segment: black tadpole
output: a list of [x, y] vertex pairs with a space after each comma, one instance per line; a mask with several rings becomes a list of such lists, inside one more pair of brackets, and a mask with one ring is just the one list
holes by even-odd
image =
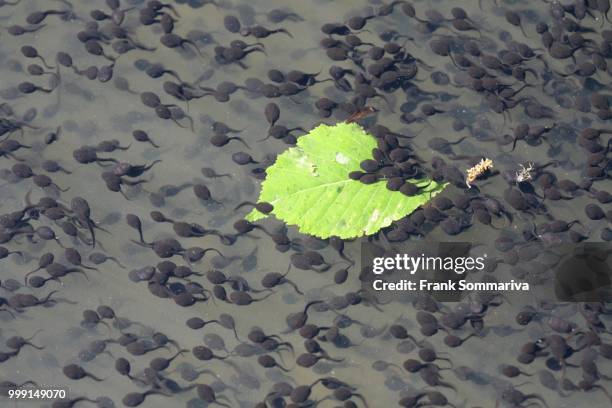
[[198, 317], [194, 317], [189, 319], [186, 321], [187, 328], [188, 327], [193, 330], [197, 330], [202, 328], [208, 324], [215, 323], [219, 323], [219, 321], [214, 319], [212, 320], [206, 321]]
[[218, 147], [222, 147], [228, 144], [231, 140], [236, 140], [240, 142], [246, 147], [250, 149], [250, 147], [242, 138], [237, 136], [231, 137], [230, 137], [225, 134], [217, 133], [211, 137], [210, 141], [212, 145]]
[[222, 203], [212, 198], [212, 194], [209, 188], [203, 183], [197, 183], [195, 184], [194, 184], [192, 188], [193, 188], [194, 195], [201, 200], [205, 202], [209, 202], [209, 201], [216, 204], [221, 204], [222, 206]]
[[195, 50], [198, 55], [203, 59], [204, 55], [200, 49], [193, 41], [183, 38], [176, 34], [172, 33], [166, 33], [160, 38], [160, 42], [165, 46], [169, 48], [185, 48], [185, 45], [189, 45]]
[[299, 329], [305, 325], [307, 321], [308, 317], [307, 313], [309, 308], [314, 305], [325, 303], [320, 300], [318, 301], [312, 301], [306, 304], [303, 311], [291, 314], [287, 316], [286, 321], [288, 326], [291, 331]]
[[301, 367], [308, 368], [314, 366], [317, 362], [321, 360], [325, 360], [335, 362], [343, 362], [345, 359], [335, 359], [330, 357], [326, 355], [317, 355], [309, 353], [303, 353], [296, 359], [296, 363]]
[[273, 236], [263, 227], [250, 222], [245, 219], [242, 219], [235, 222], [233, 226], [236, 231], [237, 231], [239, 235], [243, 235], [247, 234], [255, 229], [259, 230], [263, 232], [267, 235], [271, 237]]
[[291, 285], [298, 294], [304, 295], [302, 291], [300, 291], [296, 284], [290, 280], [286, 278], [289, 271], [289, 269], [285, 274], [281, 274], [276, 272], [272, 272], [268, 273], [262, 278], [261, 283], [263, 287], [270, 289], [274, 287], [285, 283]]
[[89, 309], [87, 309], [82, 312], [83, 317], [83, 321], [84, 325], [95, 326], [98, 324], [101, 324], [105, 326], [110, 330], [110, 326], [105, 322], [104, 322], [96, 311]]
[[66, 377], [73, 380], [79, 380], [87, 377], [92, 379], [98, 382], [104, 381], [103, 379], [99, 378], [84, 370], [81, 366], [74, 364], [70, 364], [63, 367], [63, 372]]
[[132, 135], [137, 142], [148, 143], [152, 146], [159, 149], [159, 145], [155, 144], [149, 137], [149, 135], [143, 130], [141, 130], [137, 129], [132, 132]]
[[12, 254], [16, 254], [20, 256], [23, 256], [23, 253], [20, 251], [11, 251], [7, 248], [3, 246], [0, 246], [0, 259], [3, 259], [7, 257]]
[[18, 351], [25, 346], [29, 346], [42, 351], [46, 347], [36, 346], [28, 341], [31, 340], [42, 330], [37, 330], [33, 335], [26, 339], [21, 336], [14, 336], [7, 339], [5, 343], [7, 347]]
[[216, 178], [227, 177], [231, 177], [231, 175], [229, 174], [220, 174], [216, 172], [213, 168], [208, 167], [204, 167], [201, 169], [201, 173], [207, 178]]
[[151, 164], [145, 165], [132, 165], [128, 163], [124, 162], [118, 163], [114, 166], [113, 171], [114, 174], [119, 177], [124, 176], [133, 178], [138, 177], [142, 175], [146, 172], [150, 170], [154, 165], [161, 162], [161, 160], [154, 160]]
[[269, 293], [261, 298], [253, 298], [248, 292], [240, 290], [241, 291], [235, 291], [231, 292], [229, 296], [229, 300], [234, 304], [240, 306], [245, 306], [249, 305], [254, 302], [263, 301], [275, 293], [273, 292]]
[[246, 201], [242, 203], [241, 203], [234, 208], [234, 210], [237, 210], [241, 208], [246, 205], [254, 207], [256, 210], [264, 214], [268, 214], [272, 212], [274, 208], [272, 204], [265, 202], [255, 203], [247, 201]]
[[114, 262], [120, 267], [125, 269], [125, 266], [121, 264], [117, 258], [110, 256], [107, 255], [100, 252], [94, 252], [89, 255], [88, 259], [95, 265], [99, 265], [109, 260], [113, 261]]
[[135, 407], [143, 403], [149, 395], [162, 395], [168, 397], [170, 396], [162, 391], [156, 390], [149, 390], [143, 393], [134, 392], [126, 394], [123, 398], [122, 401], [123, 404], [128, 407]]
[[32, 33], [36, 32], [40, 30], [46, 26], [45, 24], [40, 24], [42, 25], [36, 25], [28, 27], [24, 27], [19, 25], [12, 25], [7, 28], [8, 33], [14, 36], [20, 36], [27, 33]]
[[258, 357], [258, 362], [262, 367], [267, 368], [271, 368], [276, 367], [285, 372], [289, 372], [290, 370], [280, 365], [273, 357], [268, 354], [265, 354]]
[[211, 405], [214, 404], [218, 405], [222, 407], [230, 408], [230, 405], [219, 401], [220, 398], [227, 400], [227, 398], [223, 396], [217, 397], [213, 388], [206, 384], [198, 384], [196, 387], [197, 394], [200, 399], [206, 402]]
[[26, 22], [29, 24], [34, 25], [40, 24], [47, 17], [52, 15], [65, 16], [70, 13], [69, 11], [55, 10], [47, 10], [43, 11], [38, 11], [30, 13], [26, 18]]
[[196, 346], [192, 349], [192, 353], [195, 358], [201, 361], [208, 361], [213, 359], [224, 360], [230, 356], [219, 356], [214, 354], [211, 349], [205, 346]]
[[240, 34], [245, 37], [250, 36], [260, 39], [269, 37], [269, 36], [277, 33], [281, 33], [285, 34], [291, 38], [293, 38], [292, 34], [284, 28], [276, 29], [271, 30], [259, 25], [249, 27], [245, 27], [240, 30]]
[[280, 116], [280, 110], [277, 104], [271, 102], [266, 105], [265, 110], [265, 115], [266, 119], [270, 126], [273, 126], [278, 120]]
[[154, 359], [150, 361], [149, 366], [154, 370], [159, 372], [164, 370], [169, 367], [170, 364], [174, 359], [188, 351], [189, 350], [182, 349], [184, 350], [179, 350], [175, 355], [169, 358], [165, 358], [159, 357]]
[[54, 69], [55, 67], [49, 65], [45, 60], [38, 52], [34, 47], [27, 45], [21, 47], [21, 53], [27, 58], [36, 58], [40, 60], [46, 68], [50, 69]]

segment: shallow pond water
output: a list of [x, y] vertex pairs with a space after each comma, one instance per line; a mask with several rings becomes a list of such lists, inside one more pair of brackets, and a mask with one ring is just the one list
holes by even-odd
[[[221, 402], [232, 407], [251, 407], [267, 399], [268, 406], [285, 406], [277, 394], [280, 381], [294, 386], [316, 384], [306, 406], [352, 406], [320, 383], [323, 377], [334, 377], [350, 386], [356, 406], [390, 407], [408, 395], [439, 389], [454, 407], [530, 406], [567, 407], [610, 407], [609, 387], [612, 365], [599, 346], [584, 347], [579, 333], [594, 331], [606, 345], [611, 342], [609, 316], [598, 314], [602, 326], [586, 322], [586, 305], [539, 298], [532, 293], [512, 296], [482, 313], [485, 330], [456, 349], [444, 344], [445, 330], [464, 338], [477, 331], [468, 324], [456, 330], [443, 327], [435, 336], [423, 337], [417, 319], [418, 302], [411, 297], [345, 306], [344, 295], [363, 289], [359, 276], [362, 243], [385, 244], [396, 224], [376, 236], [346, 241], [344, 254], [357, 262], [342, 285], [334, 283], [334, 273], [343, 266], [339, 254], [325, 242], [301, 234], [291, 225], [286, 232], [294, 247], [281, 253], [265, 231], [256, 229], [227, 246], [217, 234], [180, 238], [171, 222], [155, 222], [151, 213], [158, 210], [169, 220], [193, 223], [227, 236], [237, 233], [232, 225], [248, 213], [249, 205], [235, 211], [237, 204], [257, 201], [261, 181], [254, 169], [265, 169], [292, 141], [271, 138], [264, 111], [272, 101], [280, 108], [279, 126], [309, 130], [321, 123], [340, 123], [362, 104], [357, 83], [373, 82], [371, 48], [393, 42], [403, 59], [388, 45], [389, 70], [406, 74], [365, 98], [365, 104], [379, 110], [360, 122], [367, 130], [378, 123], [405, 137], [430, 176], [436, 155], [465, 173], [474, 158], [491, 158], [497, 171], [513, 174], [533, 162], [558, 180], [593, 181], [589, 191], [561, 192], [565, 199], [546, 199], [537, 178], [533, 183], [538, 209], [516, 210], [504, 199], [505, 190], [518, 187], [497, 172], [477, 181], [475, 189], [451, 185], [441, 195], [473, 194], [498, 200], [512, 217], [494, 216], [491, 226], [474, 219], [460, 234], [451, 237], [431, 221], [407, 242], [470, 242], [490, 247], [499, 236], [510, 236], [521, 242], [534, 225], [555, 220], [580, 221], [571, 227], [588, 242], [603, 242], [612, 220], [609, 204], [595, 200], [596, 191], [610, 191], [608, 134], [590, 140], [602, 144], [599, 150], [578, 137], [584, 128], [610, 129], [611, 23], [593, 5], [580, 20], [580, 7], [568, 7], [561, 17], [558, 2], [414, 0], [416, 18], [409, 17], [409, 2], [385, 3], [356, 1], [167, 1], [169, 5], [135, 0], [121, 1], [124, 19], [111, 15], [110, 1], [22, 0], [13, 6], [0, 1], [0, 117], [23, 127], [0, 136], [26, 145], [13, 151], [1, 148], [0, 212], [6, 216], [51, 196], [68, 209], [76, 196], [88, 201], [97, 242], [93, 249], [87, 220], [68, 210], [63, 220], [53, 221], [38, 208], [11, 228], [3, 224], [4, 247], [18, 252], [0, 260], [0, 297], [7, 299], [21, 293], [55, 300], [19, 311], [9, 303], [0, 314], [0, 344], [19, 334], [42, 349], [27, 346], [0, 364], [0, 380], [67, 388], [69, 399], [87, 397], [73, 406], [124, 406], [126, 394], [153, 390], [166, 395], [147, 395], [142, 407], [209, 406], [191, 385], [210, 384]], [[174, 300], [192, 281], [211, 292], [213, 285], [204, 274], [216, 268], [231, 279], [220, 284], [230, 293], [238, 277], [256, 291], [267, 272], [286, 272], [294, 253], [317, 250], [332, 267], [325, 271], [291, 269], [288, 276], [303, 295], [287, 284], [274, 287], [270, 296], [244, 307], [213, 298], [182, 307]], [[165, 260], [139, 242], [138, 232], [125, 221], [128, 213], [140, 218], [145, 242], [176, 237], [183, 247], [216, 248], [190, 267], [203, 276], [160, 278], [156, 288], [133, 277]], [[474, 90], [474, 72], [460, 67], [460, 56], [481, 67], [487, 61], [466, 51], [468, 36], [485, 55], [497, 55], [515, 40], [534, 50], [518, 64], [528, 70], [524, 81], [515, 78], [510, 65], [487, 69], [486, 78], [497, 80], [492, 90]], [[287, 327], [286, 316], [301, 311], [310, 301], [323, 301], [329, 310], [311, 306], [307, 323], [340, 331], [335, 342], [319, 340], [328, 357], [309, 368], [297, 365], [296, 358], [305, 351], [303, 336]], [[33, 288], [23, 284], [25, 274], [37, 268], [42, 254], [53, 253], [56, 262], [71, 267], [62, 247], [75, 247], [88, 267], [93, 252], [116, 258]], [[401, 363], [419, 357], [416, 344], [395, 338], [388, 329], [398, 323], [450, 361], [435, 361], [441, 369], [439, 387], [428, 386], [420, 374], [406, 372]], [[99, 148], [96, 156], [136, 166], [158, 162], [140, 177], [126, 177], [120, 191], [109, 191], [102, 172], [117, 171], [113, 163], [79, 162], [77, 149], [116, 139], [120, 148], [108, 153]], [[564, 350], [568, 365], [543, 355], [530, 364], [516, 362], [523, 345], [557, 333], [554, 319], [574, 323], [574, 334], [560, 333], [576, 350]], [[269, 77], [294, 70], [315, 74], [317, 80], [329, 79], [332, 65], [352, 70], [340, 80], [300, 85], [294, 95], [274, 96], [274, 89], [244, 90], [256, 80], [281, 87]], [[574, 58], [554, 58], [535, 28], [543, 21], [567, 43], [571, 33], [584, 36], [571, 46]], [[543, 384], [551, 377], [591, 381], [580, 364], [592, 357], [600, 373], [591, 390], [555, 391]], [[262, 367], [257, 358], [267, 353], [247, 338], [253, 326], [289, 345], [269, 353], [283, 369]], [[114, 340], [131, 332], [153, 348], [154, 333], [162, 333], [177, 344], [136, 356]], [[354, 41], [341, 26], [355, 16], [370, 16], [363, 29], [352, 30], [362, 45], [336, 45], [340, 53], [350, 49], [343, 60], [333, 61], [321, 40]], [[128, 358], [134, 378], [150, 378], [144, 371], [155, 357], [169, 358], [185, 349], [149, 384], [120, 375], [114, 367], [118, 358]], [[228, 31], [226, 16], [236, 16], [242, 26], [287, 30], [258, 39]], [[216, 47], [230, 47], [233, 40], [244, 40], [253, 52], [234, 62], [216, 58]], [[84, 324], [84, 311], [108, 304], [123, 321], [107, 319], [96, 325]], [[184, 117], [171, 120], [145, 103], [144, 92], [156, 93], [169, 108], [179, 107]], [[201, 94], [186, 102], [168, 94], [169, 82], [181, 79]], [[218, 320], [224, 314], [233, 317], [236, 332], [213, 322], [196, 331], [186, 325], [188, 319]], [[28, 165], [35, 174], [48, 174], [55, 185], [41, 188], [29, 177], [19, 177], [17, 163]], [[210, 143], [221, 123], [237, 130], [226, 135], [241, 138], [219, 147]], [[458, 31], [451, 19], [461, 5], [475, 30]], [[63, 368], [76, 363], [98, 378], [68, 379]], [[192, 348], [204, 345], [228, 359], [197, 360]], [[518, 325], [515, 316], [528, 305], [539, 313], [529, 325]], [[451, 151], [435, 152], [428, 143], [436, 136], [455, 143]], [[52, 401], [3, 401], [1, 407], [51, 406]], [[600, 176], [585, 175], [585, 163], [600, 152]], [[500, 281], [514, 277], [517, 269], [502, 262], [494, 273]], [[499, 369], [504, 364], [515, 365], [532, 376], [505, 377]], [[30, 228], [52, 227], [58, 240], [42, 240]], [[328, 116], [314, 104], [325, 96], [338, 104]], [[192, 185], [206, 183], [213, 199], [197, 199]], [[528, 124], [536, 135], [511, 142], [521, 124]], [[231, 156], [246, 151], [258, 163], [239, 166]], [[171, 48], [160, 41], [169, 25], [179, 37]], [[599, 65], [591, 76], [578, 73], [578, 64], [593, 61]], [[257, 223], [269, 231], [283, 231], [283, 222], [273, 219]], [[78, 227], [78, 238], [69, 236], [60, 226], [66, 219]], [[133, 130], [144, 130], [156, 146], [133, 139]], [[58, 64], [58, 52], [70, 54], [75, 69]], [[229, 81], [239, 87], [225, 97], [216, 87]], [[584, 206], [599, 205], [605, 217], [589, 217]], [[435, 42], [449, 40], [450, 53], [434, 52]], [[465, 304], [441, 303], [438, 317]], [[502, 91], [510, 89], [501, 113], [495, 113]], [[338, 33], [324, 35], [322, 26], [339, 23]], [[90, 352], [95, 340], [107, 340], [104, 351]], [[65, 171], [47, 172], [49, 160], [57, 161]], [[211, 371], [188, 379], [189, 367]], [[152, 64], [162, 64], [166, 72], [146, 73]], [[28, 24], [46, 10], [53, 10], [38, 24]], [[431, 117], [423, 113], [429, 103], [437, 110]], [[57, 140], [49, 143], [48, 134], [59, 128]], [[181, 256], [169, 258], [178, 265], [188, 265]], [[105, 78], [104, 66], [112, 66], [112, 78]], [[206, 167], [225, 177], [209, 178]], [[252, 297], [259, 300], [269, 293], [253, 291]], [[18, 36], [16, 25], [33, 31]], [[242, 356], [249, 343], [255, 355]], [[50, 277], [43, 269], [29, 276]], [[522, 397], [507, 394], [512, 385]], [[161, 285], [166, 297], [153, 294]], [[23, 46], [33, 46], [42, 60]], [[560, 2], [566, 5], [598, 2]]]

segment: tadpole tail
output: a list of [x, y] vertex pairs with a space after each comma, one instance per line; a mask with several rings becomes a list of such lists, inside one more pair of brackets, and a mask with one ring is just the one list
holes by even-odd
[[130, 241], [142, 247], [146, 248], [150, 248], [151, 246], [152, 245], [143, 241], [141, 242], [131, 239], [130, 240]]
[[254, 206], [255, 206], [255, 203], [247, 201], [240, 204], [233, 208], [235, 209], [233, 210], [237, 210], [247, 205]]
[[205, 253], [209, 251], [213, 251], [215, 252], [220, 256], [225, 259], [228, 258], [218, 250], [215, 248], [208, 248], [203, 251], [203, 254], [207, 254]]
[[458, 144], [467, 138], [465, 137], [467, 136], [464, 136], [462, 137], [456, 141], [454, 142], [449, 142], [450, 145], [454, 145]]
[[304, 295], [304, 293], [299, 289], [295, 283], [290, 280], [286, 279], [285, 280], [289, 285], [293, 287], [296, 292], [301, 295]]
[[93, 223], [94, 222], [89, 219], [87, 219], [87, 227], [91, 235], [92, 241], [91, 246], [92, 244], [92, 248], [95, 248], [96, 244], [96, 240], [94, 228]]
[[279, 29], [274, 31], [280, 33], [283, 33], [287, 35], [291, 38], [293, 39], [294, 38], [292, 34], [287, 30], [283, 28]]
[[86, 373], [86, 376], [98, 382], [101, 382], [105, 380], [103, 379], [102, 379], [90, 373]]
[[242, 138], [238, 137], [231, 137], [230, 140], [236, 140], [240, 142], [246, 147], [249, 149], [251, 149], [250, 147]]
[[320, 358], [334, 362], [340, 363], [345, 361], [345, 359], [343, 358], [337, 359], [339, 358], [333, 358], [328, 355], [325, 355]]
[[86, 277], [84, 278], [89, 281], [89, 279], [84, 271], [83, 271], [79, 269], [76, 269], [70, 272], [75, 273], [79, 273], [84, 275], [82, 276]]
[[52, 295], [58, 292], [59, 291], [56, 290], [52, 291], [44, 298], [40, 300], [40, 303], [43, 304], [49, 301]]

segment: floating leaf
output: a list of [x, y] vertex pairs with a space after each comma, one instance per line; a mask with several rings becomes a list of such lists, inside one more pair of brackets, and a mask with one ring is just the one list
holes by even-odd
[[[361, 161], [371, 159], [372, 149], [376, 147], [376, 141], [357, 124], [340, 123], [334, 126], [320, 125], [308, 134], [299, 138], [296, 147], [290, 148], [278, 156], [276, 162], [269, 168], [260, 193], [259, 202], [267, 202], [275, 206], [271, 214], [291, 225], [297, 225], [300, 232], [323, 238], [335, 236], [346, 239], [372, 234], [409, 214], [441, 191], [447, 185], [424, 179], [412, 181], [419, 186], [426, 186], [419, 195], [409, 196], [388, 190], [383, 180], [369, 185], [348, 178], [349, 172], [360, 170]], [[254, 209], [245, 219], [255, 221], [267, 217]]]

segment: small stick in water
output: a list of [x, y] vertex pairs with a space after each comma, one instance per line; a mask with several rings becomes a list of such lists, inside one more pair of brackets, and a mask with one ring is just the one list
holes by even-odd
[[374, 113], [379, 112], [376, 108], [368, 106], [363, 109], [352, 114], [345, 120], [345, 123], [353, 123]]

